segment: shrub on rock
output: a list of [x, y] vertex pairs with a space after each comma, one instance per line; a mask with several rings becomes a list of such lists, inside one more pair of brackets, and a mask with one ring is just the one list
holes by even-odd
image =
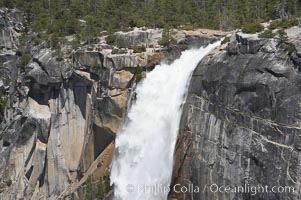
[[263, 31], [264, 29], [264, 28], [260, 23], [256, 22], [252, 23], [250, 23], [245, 25], [242, 30], [243, 33], [247, 33], [252, 34]]
[[273, 30], [267, 30], [262, 33], [260, 33], [258, 37], [261, 38], [272, 38], [276, 35], [271, 31]]
[[146, 50], [145, 46], [140, 46], [136, 45], [132, 47], [134, 53], [141, 53], [146, 51]]

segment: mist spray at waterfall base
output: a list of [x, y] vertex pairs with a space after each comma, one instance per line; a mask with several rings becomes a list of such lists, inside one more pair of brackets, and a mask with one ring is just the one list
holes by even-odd
[[147, 74], [147, 76], [137, 87], [136, 91], [137, 95], [137, 99], [130, 109], [127, 117], [116, 138], [116, 153], [112, 164], [111, 175], [111, 182], [114, 186], [114, 200], [163, 200], [167, 199], [168, 191], [164, 191], [169, 187], [172, 175], [174, 150], [177, 137], [182, 108], [188, 88], [192, 73], [201, 59], [216, 47], [220, 45], [219, 41], [204, 48], [187, 50], [182, 53], [181, 57], [169, 65], [163, 64], [156, 66], [154, 70]]

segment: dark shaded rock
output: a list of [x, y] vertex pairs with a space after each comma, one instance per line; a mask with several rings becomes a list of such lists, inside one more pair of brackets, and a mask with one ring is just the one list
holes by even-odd
[[39, 64], [41, 69], [46, 73], [48, 77], [49, 83], [58, 83], [62, 82], [62, 78], [66, 79], [70, 77], [72, 73], [72, 69], [69, 63], [65, 62], [64, 60], [60, 60], [52, 56], [52, 52], [48, 49], [43, 49], [38, 52], [38, 53], [33, 55], [33, 61]]
[[[215, 41], [216, 41], [216, 37], [211, 37], [213, 38], [203, 36], [201, 35], [186, 35], [185, 38], [179, 41], [178, 44], [178, 45], [182, 46], [180, 45], [186, 46], [186, 48], [190, 47], [191, 48], [199, 48], [203, 46], [206, 46], [211, 43]], [[221, 37], [220, 35], [219, 37]]]
[[73, 55], [74, 55], [74, 58], [73, 58], [76, 63], [78, 63], [79, 66], [88, 67], [103, 67], [104, 57], [100, 52], [92, 51], [77, 50]]
[[3, 66], [1, 69], [1, 73], [2, 77], [1, 78], [3, 82], [5, 87], [13, 86], [10, 84], [14, 84], [18, 76], [18, 69], [16, 63], [17, 65], [17, 59], [18, 57], [14, 55], [7, 55], [3, 56], [0, 56], [0, 59], [3, 61], [1, 62]]
[[95, 145], [94, 154], [94, 159], [96, 159], [105, 149], [115, 138], [115, 133], [112, 132], [108, 129], [106, 129], [102, 127], [98, 127], [98, 126], [94, 124], [93, 126], [94, 140], [94, 147]]
[[35, 63], [30, 63], [27, 67], [29, 71], [26, 75], [25, 78], [25, 79], [29, 79], [41, 85], [48, 85], [49, 81], [49, 79], [47, 73], [42, 69], [38, 63], [34, 62]]
[[25, 22], [25, 14], [23, 12], [16, 8], [12, 9], [11, 9], [9, 13], [10, 19], [14, 24], [21, 24]]
[[237, 41], [236, 40], [234, 41], [229, 43], [227, 49], [227, 50], [230, 55], [234, 55], [238, 54], [239, 50], [239, 46]]
[[[234, 35], [231, 36], [230, 43], [228, 43], [228, 45], [227, 50], [230, 55], [235, 55], [239, 53], [244, 54], [254, 54], [258, 52], [261, 48], [267, 41], [267, 40], [262, 39], [255, 37], [250, 37], [247, 35], [241, 33], [237, 33], [234, 37]], [[273, 51], [270, 49], [272, 48], [267, 46], [267, 51]]]
[[296, 67], [301, 71], [301, 57], [300, 57], [295, 53], [294, 52], [291, 56], [291, 58]]
[[254, 54], [258, 52], [262, 45], [262, 41], [260, 40], [249, 40], [249, 53]]

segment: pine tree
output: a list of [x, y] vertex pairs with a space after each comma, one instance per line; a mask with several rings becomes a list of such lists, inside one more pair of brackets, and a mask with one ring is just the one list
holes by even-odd
[[91, 200], [95, 199], [93, 197], [93, 188], [92, 181], [92, 177], [90, 176], [87, 181], [86, 186], [86, 191], [85, 200]]
[[103, 180], [104, 179], [100, 178], [98, 185], [96, 196], [97, 200], [103, 200], [105, 197], [105, 192], [106, 194], [105, 188], [105, 184], [104, 186]]

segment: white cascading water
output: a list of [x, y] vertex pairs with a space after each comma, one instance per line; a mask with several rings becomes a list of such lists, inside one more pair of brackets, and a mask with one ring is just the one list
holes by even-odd
[[173, 165], [173, 159], [174, 151], [182, 109], [192, 72], [203, 57], [216, 47], [220, 45], [219, 41], [204, 48], [187, 50], [182, 53], [181, 57], [169, 65], [163, 64], [156, 66], [154, 70], [147, 74], [147, 76], [137, 87], [136, 91], [137, 95], [137, 99], [130, 109], [127, 118], [119, 132], [116, 139], [116, 153], [112, 164], [111, 175], [111, 182], [114, 186], [114, 200], [167, 200], [168, 190], [171, 180]]

